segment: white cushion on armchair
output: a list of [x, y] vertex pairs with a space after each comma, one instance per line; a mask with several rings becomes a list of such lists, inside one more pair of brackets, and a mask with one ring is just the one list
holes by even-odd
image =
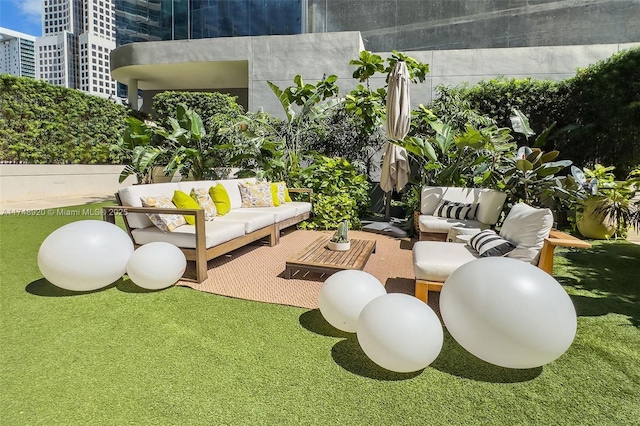
[[523, 203], [520, 203], [513, 206], [502, 225], [500, 232], [500, 236], [516, 245], [515, 249], [506, 256], [534, 264], [537, 264], [542, 247], [544, 243], [544, 239], [548, 237], [553, 224], [553, 216], [550, 209], [543, 209], [535, 208]]

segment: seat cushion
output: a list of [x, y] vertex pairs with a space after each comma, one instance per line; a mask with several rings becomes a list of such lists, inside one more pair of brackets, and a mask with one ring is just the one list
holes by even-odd
[[500, 231], [500, 236], [516, 245], [516, 248], [506, 255], [509, 257], [529, 262], [533, 264], [537, 264], [540, 252], [544, 243], [544, 239], [548, 237], [553, 224], [553, 216], [550, 209], [541, 209], [535, 208], [523, 203], [520, 203], [513, 206], [503, 224]]
[[264, 213], [273, 214], [276, 222], [281, 222], [288, 219], [295, 217], [297, 214], [297, 210], [295, 206], [289, 206], [290, 203], [288, 203], [275, 207], [266, 207], [244, 208], [234, 210], [233, 212], [242, 213], [240, 214], [251, 213]]
[[[261, 212], [252, 211], [255, 209], [235, 209], [223, 216], [217, 217], [213, 222], [228, 223], [243, 223], [245, 226], [245, 232], [250, 233], [262, 228], [273, 225], [275, 222], [275, 213]], [[251, 210], [249, 211], [238, 211], [240, 210]]]
[[432, 216], [433, 215], [419, 215], [419, 227], [421, 232], [442, 233], [448, 233], [453, 226], [465, 226], [473, 228], [488, 229], [490, 225], [474, 220], [463, 220]]
[[285, 202], [285, 206], [290, 207], [295, 207], [296, 209], [296, 215], [300, 215], [302, 214], [311, 212], [312, 208], [312, 204], [310, 202], [296, 201]]
[[[196, 243], [195, 238], [195, 225], [184, 225], [169, 233], [163, 232], [155, 226], [139, 229], [132, 229], [132, 235], [136, 244], [145, 244], [153, 242], [167, 242], [175, 245], [181, 248], [195, 248]], [[245, 224], [241, 222], [234, 223], [218, 221], [217, 218], [213, 221], [205, 222], [206, 247], [209, 248], [245, 235]]]
[[464, 244], [444, 242], [423, 241], [414, 243], [413, 252], [413, 259], [414, 273], [416, 278], [422, 280], [438, 282], [444, 282], [452, 272], [462, 265], [479, 257], [476, 251]]

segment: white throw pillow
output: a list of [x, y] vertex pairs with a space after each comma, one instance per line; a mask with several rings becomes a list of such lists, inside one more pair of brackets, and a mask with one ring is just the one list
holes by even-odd
[[513, 206], [503, 224], [500, 232], [500, 236], [516, 245], [516, 248], [506, 256], [513, 258], [536, 264], [539, 258], [540, 251], [553, 225], [553, 216], [550, 209], [543, 209], [535, 208], [523, 203], [520, 203]]

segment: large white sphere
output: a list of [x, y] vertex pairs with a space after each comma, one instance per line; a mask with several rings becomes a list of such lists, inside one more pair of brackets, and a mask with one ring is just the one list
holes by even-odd
[[116, 281], [125, 273], [128, 260], [134, 250], [133, 243], [125, 231], [115, 225], [104, 221], [92, 220], [85, 220], [64, 225], [53, 232], [44, 240], [39, 249], [37, 261], [40, 271], [49, 282], [61, 288], [74, 291], [90, 291], [104, 287]]
[[348, 332], [356, 332], [356, 324], [360, 313], [366, 304], [375, 298], [386, 294], [386, 290], [379, 280], [370, 274], [359, 270], [344, 270], [336, 273], [327, 278], [320, 290], [318, 304], [322, 315], [328, 323], [340, 330]]
[[426, 304], [415, 297], [399, 293], [393, 293], [374, 299], [363, 308], [357, 323], [357, 339], [362, 349], [371, 360], [383, 368], [397, 372], [413, 372], [424, 368], [433, 362], [441, 351], [443, 343], [443, 331], [440, 321], [434, 311]]
[[136, 249], [131, 256], [127, 265], [127, 273], [130, 279], [137, 285], [143, 288], [153, 290], [166, 288], [172, 285], [181, 278], [185, 271], [186, 267], [186, 259], [184, 254], [179, 248], [172, 244], [164, 242], [154, 242], [143, 245]]
[[444, 323], [453, 338], [463, 347], [478, 358], [499, 366], [518, 369], [538, 367], [555, 360], [569, 348], [576, 334], [577, 320], [575, 309], [570, 298], [560, 284], [544, 271], [528, 263], [508, 258], [494, 257], [475, 260], [456, 269], [446, 281], [440, 294], [440, 308]]

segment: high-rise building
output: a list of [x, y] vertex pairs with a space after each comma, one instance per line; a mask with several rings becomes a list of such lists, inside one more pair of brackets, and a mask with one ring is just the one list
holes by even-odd
[[36, 71], [34, 49], [36, 37], [25, 34], [0, 27], [0, 74], [9, 74], [24, 77], [36, 77]]
[[301, 34], [305, 32], [306, 0], [115, 0], [117, 36], [117, 46], [133, 42], [211, 38], [240, 36], [279, 35]]
[[110, 78], [110, 69], [109, 54], [115, 47], [114, 0], [43, 0], [43, 36], [36, 39], [37, 57], [37, 74], [40, 78], [53, 84], [78, 89], [90, 94], [106, 97], [116, 96], [116, 82]]

